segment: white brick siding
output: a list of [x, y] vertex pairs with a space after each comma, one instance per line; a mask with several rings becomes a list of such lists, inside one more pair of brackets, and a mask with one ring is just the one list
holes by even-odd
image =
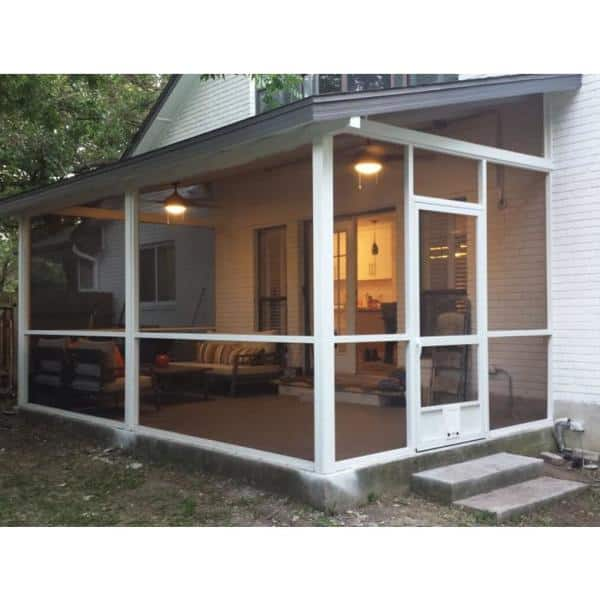
[[552, 148], [555, 170], [552, 179], [552, 276], [551, 282], [553, 309], [553, 373], [552, 386], [557, 416], [587, 416], [586, 437], [596, 449], [600, 449], [600, 406], [591, 412], [584, 404], [600, 405], [600, 76], [585, 75], [579, 92], [550, 95], [552, 131]]

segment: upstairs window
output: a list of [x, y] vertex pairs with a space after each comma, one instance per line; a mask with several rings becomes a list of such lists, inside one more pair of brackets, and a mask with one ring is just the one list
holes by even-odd
[[321, 95], [337, 93], [347, 93], [371, 91], [445, 83], [458, 80], [458, 74], [320, 74], [316, 75], [303, 75], [295, 87], [274, 92], [267, 97], [265, 89], [258, 89], [256, 95], [256, 107], [257, 115], [274, 108], [314, 95]]

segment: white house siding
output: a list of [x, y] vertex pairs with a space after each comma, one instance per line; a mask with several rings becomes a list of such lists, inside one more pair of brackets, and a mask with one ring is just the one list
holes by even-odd
[[552, 178], [552, 287], [554, 336], [552, 354], [553, 375], [552, 386], [554, 395], [556, 416], [569, 416], [583, 419], [586, 429], [584, 443], [586, 447], [600, 450], [600, 75], [584, 75], [581, 90], [571, 93], [563, 93], [550, 96], [552, 131], [552, 151], [556, 169]]
[[[205, 290], [193, 326], [214, 325], [214, 233], [211, 229], [183, 226], [179, 227], [175, 226], [141, 223], [139, 237], [141, 246], [172, 241], [175, 245], [176, 265], [176, 303], [142, 304], [140, 310], [140, 322], [142, 326], [181, 327], [190, 327], [203, 287]], [[98, 271], [99, 289], [113, 293], [113, 313], [118, 323], [124, 304], [124, 227], [122, 222], [115, 221], [103, 226], [104, 246], [102, 253], [98, 258]]]
[[141, 223], [139, 236], [140, 247], [167, 242], [173, 242], [175, 246], [176, 273], [175, 271], [176, 299], [175, 303], [142, 303], [140, 309], [140, 325], [147, 327], [172, 327], [183, 328], [209, 326], [214, 325], [214, 232], [210, 229], [197, 227]]
[[113, 323], [124, 325], [125, 278], [124, 267], [125, 230], [123, 221], [111, 221], [103, 226], [103, 247], [101, 255], [97, 257], [98, 261], [98, 289], [107, 292], [111, 292], [113, 296]]
[[155, 141], [155, 147], [165, 146], [227, 125], [254, 115], [254, 106], [253, 83], [251, 79], [243, 75], [229, 76], [214, 80], [202, 81], [198, 75], [184, 75], [179, 85], [185, 86], [185, 97], [177, 109], [171, 120], [164, 129], [159, 140]]

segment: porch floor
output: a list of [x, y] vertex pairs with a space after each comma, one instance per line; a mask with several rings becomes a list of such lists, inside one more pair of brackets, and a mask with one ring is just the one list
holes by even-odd
[[[243, 446], [313, 461], [314, 435], [312, 402], [290, 395], [258, 394], [238, 397], [212, 396], [211, 401], [173, 402], [163, 405], [159, 411], [151, 404], [142, 405], [140, 420], [141, 425]], [[337, 401], [336, 406], [336, 459], [341, 460], [406, 447], [406, 412], [404, 406], [375, 406]], [[493, 395], [490, 399], [492, 429], [533, 421], [545, 418], [545, 399], [516, 399], [511, 410], [508, 398]]]
[[[139, 423], [146, 426], [286, 455], [313, 461], [314, 450], [313, 404], [293, 396], [261, 394], [243, 397], [216, 397], [206, 402], [171, 403], [156, 410], [151, 404], [142, 406]], [[344, 403], [338, 403], [336, 407], [336, 456], [338, 460], [404, 447], [406, 443], [404, 407], [378, 407]]]
[[[306, 397], [290, 394], [261, 392], [235, 397], [211, 394], [208, 402], [176, 396], [167, 399], [157, 411], [151, 395], [141, 404], [140, 424], [149, 427], [285, 455], [313, 461], [314, 435], [314, 421], [312, 389], [308, 388]], [[336, 403], [336, 459], [341, 460], [406, 447], [406, 412], [404, 406], [394, 405], [358, 403], [359, 398], [365, 396], [365, 390], [340, 395]], [[490, 419], [492, 430], [546, 418], [546, 398], [516, 398], [511, 402], [506, 396], [490, 394]], [[76, 407], [66, 402], [57, 403], [50, 398], [42, 396], [32, 400], [37, 403], [123, 421], [123, 405], [97, 405]], [[356, 402], [350, 399], [354, 394], [357, 398]]]

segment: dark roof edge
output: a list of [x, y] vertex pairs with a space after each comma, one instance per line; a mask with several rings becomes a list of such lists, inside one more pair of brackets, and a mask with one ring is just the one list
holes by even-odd
[[135, 150], [151, 126], [155, 119], [182, 77], [182, 75], [171, 75], [160, 94], [132, 139], [123, 153], [121, 159], [128, 158]]
[[[127, 172], [130, 168], [195, 145], [200, 152], [206, 150], [217, 151], [227, 147], [274, 134], [315, 121], [373, 114], [394, 110], [408, 110], [414, 108], [414, 98], [421, 98], [418, 107], [430, 107], [431, 96], [438, 96], [437, 105], [452, 102], [468, 102], [482, 98], [482, 91], [477, 89], [497, 85], [495, 94], [489, 98], [513, 95], [575, 90], [581, 85], [581, 75], [534, 75], [530, 76], [511, 76], [466, 80], [450, 84], [434, 85], [375, 92], [364, 92], [310, 97], [193, 137], [137, 155], [127, 157], [99, 169], [57, 182], [0, 199], [0, 214], [13, 213], [15, 204], [27, 204], [36, 197], [99, 177], [113, 171]], [[455, 94], [470, 89], [475, 93]], [[499, 89], [499, 84], [506, 86], [508, 91]]]
[[315, 119], [322, 120], [367, 114], [374, 115], [388, 112], [430, 108], [446, 105], [506, 98], [513, 96], [575, 90], [581, 86], [581, 75], [577, 74], [564, 75], [556, 74], [516, 75], [468, 79], [450, 83], [427, 85], [410, 88], [391, 89], [374, 92], [351, 93], [320, 96], [315, 97]]

